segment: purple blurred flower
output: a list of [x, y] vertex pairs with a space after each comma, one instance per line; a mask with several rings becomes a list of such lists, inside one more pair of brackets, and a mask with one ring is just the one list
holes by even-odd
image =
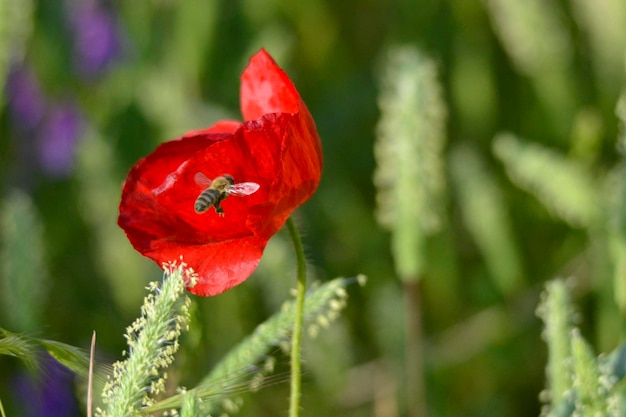
[[76, 63], [80, 73], [87, 77], [98, 75], [110, 65], [121, 53], [121, 41], [117, 24], [112, 13], [95, 0], [88, 0], [80, 2], [71, 2], [70, 22], [74, 38], [74, 51]]
[[75, 105], [68, 103], [59, 104], [52, 102], [45, 97], [33, 72], [27, 65], [23, 64], [14, 67], [10, 72], [7, 81], [6, 93], [9, 112], [15, 128], [17, 153], [22, 160], [29, 160], [37, 159], [42, 170], [53, 177], [60, 178], [67, 176], [72, 171], [74, 160], [74, 148], [81, 135], [84, 122], [81, 113]]
[[73, 392], [73, 377], [72, 373], [47, 354], [42, 360], [43, 364], [40, 374], [36, 375], [24, 372], [17, 377], [13, 387], [18, 403], [24, 407], [24, 416], [33, 417], [69, 417], [77, 415], [78, 409]]
[[51, 108], [39, 129], [36, 143], [39, 160], [43, 171], [55, 177], [63, 177], [69, 175], [74, 166], [75, 146], [82, 134], [84, 121], [80, 112], [77, 107], [72, 104], [62, 104]]
[[31, 69], [25, 66], [15, 66], [11, 70], [8, 76], [6, 87], [7, 100], [10, 113], [15, 122], [16, 127], [21, 130], [27, 132], [32, 132], [40, 122], [43, 116], [45, 109], [45, 98], [42, 93], [38, 82]]

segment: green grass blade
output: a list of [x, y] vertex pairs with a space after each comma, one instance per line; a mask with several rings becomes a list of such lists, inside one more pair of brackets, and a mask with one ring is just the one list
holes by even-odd
[[485, 260], [486, 265], [491, 275], [503, 294], [509, 295], [522, 287], [524, 283], [521, 262], [517, 248], [514, 243], [513, 233], [505, 202], [494, 175], [489, 172], [487, 166], [476, 150], [466, 145], [457, 147], [452, 151], [450, 165], [452, 177], [460, 200], [460, 209], [465, 223], [476, 243]]
[[502, 161], [511, 180], [521, 188], [532, 194], [554, 215], [562, 219], [574, 227], [588, 227], [596, 224], [601, 214], [597, 187], [590, 174], [583, 166], [554, 151], [535, 143], [525, 142], [512, 134], [504, 133], [498, 135], [494, 141], [494, 153]]
[[2, 236], [0, 243], [0, 301], [1, 307], [8, 320], [10, 327], [21, 331], [34, 330], [39, 327], [47, 292], [47, 282], [44, 264], [43, 229], [37, 212], [29, 196], [19, 191], [13, 191], [7, 196], [6, 200], [0, 209], [0, 232]]
[[89, 368], [89, 354], [83, 349], [70, 345], [61, 342], [14, 333], [0, 327], [0, 354], [4, 354], [18, 357], [25, 362], [27, 366], [36, 366], [38, 357], [41, 353], [42, 349], [46, 351], [62, 365], [79, 376], [87, 377]]

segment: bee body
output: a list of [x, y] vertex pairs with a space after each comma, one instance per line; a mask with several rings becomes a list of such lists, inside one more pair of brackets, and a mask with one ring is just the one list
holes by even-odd
[[220, 192], [215, 189], [208, 188], [199, 195], [195, 203], [194, 209], [198, 213], [202, 213], [212, 206], [215, 206], [217, 212], [222, 213], [223, 211], [219, 205], [221, 201], [222, 197]]
[[195, 179], [196, 183], [201, 186], [208, 187], [200, 193], [195, 202], [194, 208], [196, 213], [200, 214], [206, 212], [212, 205], [219, 216], [224, 216], [224, 211], [221, 206], [221, 202], [230, 195], [239, 196], [239, 197], [249, 195], [257, 191], [261, 187], [257, 184], [252, 182], [247, 182], [235, 184], [233, 177], [227, 174], [218, 177], [213, 180], [208, 179], [203, 173], [197, 173]]

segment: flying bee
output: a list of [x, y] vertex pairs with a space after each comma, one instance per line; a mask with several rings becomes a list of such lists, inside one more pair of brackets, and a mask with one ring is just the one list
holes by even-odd
[[260, 188], [259, 184], [252, 182], [235, 183], [233, 177], [227, 173], [212, 180], [208, 178], [203, 173], [199, 172], [195, 175], [195, 183], [206, 189], [200, 193], [195, 202], [195, 210], [197, 214], [205, 213], [212, 205], [219, 216], [224, 216], [224, 211], [221, 206], [220, 203], [230, 195], [241, 197], [253, 194]]

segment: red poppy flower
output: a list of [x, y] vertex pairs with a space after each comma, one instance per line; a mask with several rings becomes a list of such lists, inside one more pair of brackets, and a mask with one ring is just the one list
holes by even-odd
[[[160, 264], [180, 258], [197, 272], [199, 280], [189, 291], [204, 296], [218, 294], [240, 283], [249, 277], [258, 264], [268, 240], [282, 227], [290, 214], [313, 194], [320, 180], [322, 165], [321, 145], [313, 119], [290, 79], [276, 64], [268, 53], [262, 50], [252, 57], [242, 76], [241, 105], [244, 122], [222, 121], [205, 130], [191, 132], [178, 139], [162, 144], [132, 168], [124, 184], [118, 221], [136, 250]], [[239, 196], [231, 195], [222, 200], [225, 188], [213, 193], [208, 203], [218, 201], [216, 205], [200, 213], [196, 211], [196, 201], [209, 184], [199, 181], [199, 176], [214, 179], [230, 174], [236, 183], [254, 183], [258, 185], [248, 189]]]

